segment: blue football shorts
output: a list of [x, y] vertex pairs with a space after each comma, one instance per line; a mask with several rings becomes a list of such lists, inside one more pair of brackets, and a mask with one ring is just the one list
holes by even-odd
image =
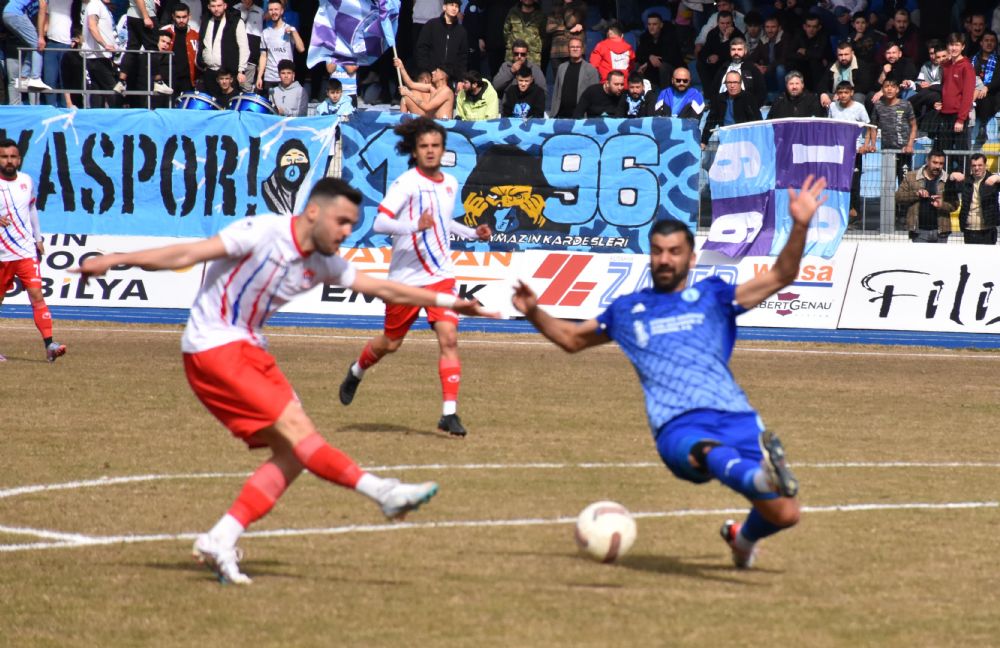
[[757, 461], [763, 460], [763, 455], [759, 445], [759, 435], [765, 428], [757, 412], [728, 412], [706, 409], [699, 409], [687, 412], [669, 421], [659, 429], [656, 439], [657, 448], [663, 462], [677, 478], [696, 483], [704, 483], [714, 479], [709, 473], [700, 471], [691, 465], [689, 458], [692, 448], [700, 442], [708, 441], [735, 448], [742, 458]]

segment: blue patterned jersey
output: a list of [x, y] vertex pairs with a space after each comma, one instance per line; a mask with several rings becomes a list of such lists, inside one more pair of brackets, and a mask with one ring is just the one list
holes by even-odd
[[731, 412], [753, 412], [748, 399], [733, 377], [728, 366], [736, 335], [735, 317], [747, 311], [734, 301], [736, 288], [715, 277], [710, 277], [676, 293], [658, 292], [651, 288], [617, 298], [597, 319], [601, 330], [618, 344], [636, 369], [644, 392], [649, 423], [654, 433], [670, 420], [688, 411], [702, 408]]

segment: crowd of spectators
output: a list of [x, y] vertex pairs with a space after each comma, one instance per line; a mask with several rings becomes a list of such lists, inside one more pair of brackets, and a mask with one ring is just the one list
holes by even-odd
[[[1000, 108], [1000, 74], [997, 69], [1000, 0], [626, 0], [586, 3], [580, 0], [403, 0], [396, 48], [368, 67], [331, 61], [307, 70], [304, 61], [318, 0], [239, 0], [231, 6], [219, 0], [7, 0], [3, 8], [6, 103], [39, 101], [60, 106], [81, 106], [81, 96], [71, 93], [88, 79], [89, 88], [103, 91], [89, 105], [134, 106], [167, 106], [192, 89], [205, 93], [224, 109], [240, 91], [264, 94], [279, 114], [332, 113], [345, 116], [359, 105], [449, 119], [642, 117], [673, 116], [699, 120], [704, 147], [719, 126], [784, 117], [834, 117], [875, 125], [859, 142], [859, 156], [880, 147], [897, 152], [897, 177], [901, 188], [912, 173], [912, 156], [918, 133], [931, 138], [933, 148], [946, 151], [981, 149], [987, 140], [986, 125]], [[966, 160], [941, 172], [948, 183], [970, 182], [974, 175]], [[125, 48], [174, 53], [173, 57], [120, 55]], [[30, 47], [17, 70], [17, 47]], [[66, 55], [82, 46], [83, 57]], [[852, 219], [859, 201], [852, 197]]]

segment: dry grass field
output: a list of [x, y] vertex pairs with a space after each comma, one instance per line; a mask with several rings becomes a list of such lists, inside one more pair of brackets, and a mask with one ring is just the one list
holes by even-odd
[[[352, 407], [342, 408], [336, 397], [342, 374], [363, 343], [365, 332], [300, 329], [272, 329], [271, 349], [326, 437], [366, 467], [408, 480], [437, 480], [441, 494], [402, 524], [388, 524], [366, 499], [303, 474], [273, 511], [241, 541], [252, 587], [221, 586], [188, 556], [192, 539], [219, 518], [262, 455], [245, 451], [193, 398], [184, 379], [178, 350], [179, 328], [57, 322], [58, 339], [69, 345], [69, 355], [48, 366], [31, 322], [0, 319], [2, 421], [0, 436], [0, 646], [254, 646], [809, 646], [998, 646], [1000, 629], [996, 605], [996, 550], [1000, 527], [1000, 353], [881, 347], [738, 343], [733, 369], [768, 424], [781, 434], [802, 483], [803, 521], [797, 528], [765, 542], [756, 570], [736, 571], [716, 531], [723, 520], [746, 509], [742, 499], [715, 484], [696, 487], [674, 479], [659, 465], [645, 421], [638, 380], [613, 345], [569, 357], [533, 336], [467, 335], [462, 340], [464, 371], [460, 410], [471, 436], [459, 441], [434, 432], [440, 404], [435, 345], [425, 331], [367, 376]], [[639, 540], [621, 564], [608, 567], [579, 557], [572, 540], [572, 520], [587, 503], [600, 499], [620, 500], [638, 516]]]

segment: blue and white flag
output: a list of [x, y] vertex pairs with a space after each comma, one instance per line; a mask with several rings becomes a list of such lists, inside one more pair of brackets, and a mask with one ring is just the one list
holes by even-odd
[[826, 203], [819, 208], [811, 223], [804, 254], [832, 258], [847, 227], [859, 124], [822, 119], [788, 119], [726, 127], [719, 130], [719, 148], [709, 172], [712, 201], [713, 223], [704, 249], [716, 250], [730, 257], [777, 255], [786, 243], [793, 224], [788, 209], [788, 187], [799, 189], [808, 175], [827, 178]]
[[394, 46], [398, 27], [400, 0], [321, 0], [314, 22], [307, 60], [308, 67], [331, 61], [338, 64], [371, 65], [385, 52]]

